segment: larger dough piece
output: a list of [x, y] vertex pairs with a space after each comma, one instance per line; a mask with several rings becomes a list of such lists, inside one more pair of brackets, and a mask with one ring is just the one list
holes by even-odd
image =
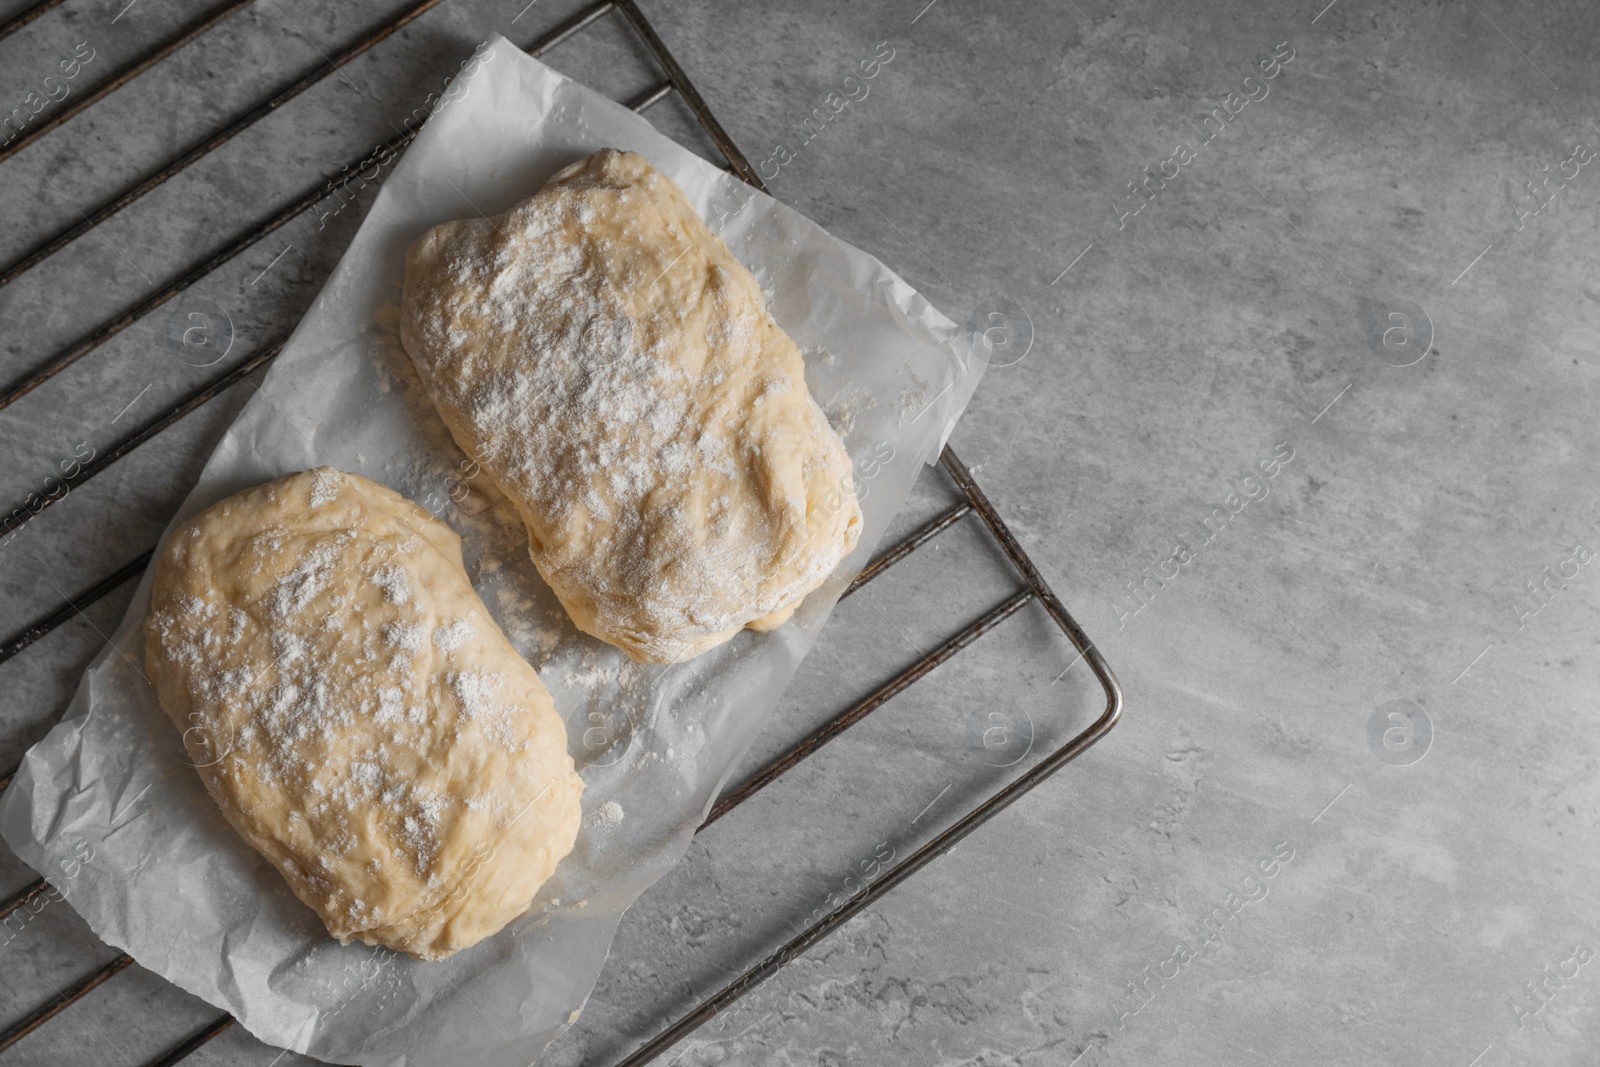
[[279, 870], [298, 897], [320, 915], [331, 934], [435, 960], [474, 943], [523, 913], [577, 837], [581, 784], [567, 750], [564, 726], [536, 672], [507, 642], [468, 582], [455, 532], [393, 491], [355, 475], [321, 468], [278, 479], [222, 501], [174, 530], [158, 563], [146, 629], [146, 667], [208, 790], [235, 829]]
[[495, 219], [473, 219], [436, 226], [412, 246], [406, 260], [401, 338], [452, 435], [516, 505], [527, 528], [532, 559], [578, 627], [649, 663], [683, 660], [727, 640], [743, 627], [772, 628], [828, 577], [858, 540], [861, 522], [844, 445], [808, 392], [800, 351], [767, 312], [757, 281], [704, 224], [680, 190], [638, 154], [605, 149], [560, 172], [531, 199]]

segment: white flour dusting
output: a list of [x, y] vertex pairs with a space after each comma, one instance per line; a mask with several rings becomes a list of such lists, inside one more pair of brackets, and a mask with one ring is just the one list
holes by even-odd
[[624, 809], [614, 800], [609, 800], [595, 808], [594, 814], [597, 827], [603, 830], [613, 829], [622, 822], [624, 815]]

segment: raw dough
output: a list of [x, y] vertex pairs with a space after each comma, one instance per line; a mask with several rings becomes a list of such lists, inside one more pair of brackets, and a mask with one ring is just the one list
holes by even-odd
[[237, 831], [274, 865], [342, 943], [355, 939], [436, 960], [487, 937], [524, 912], [576, 838], [581, 784], [567, 750], [564, 726], [536, 672], [508, 643], [467, 581], [457, 535], [421, 508], [372, 481], [325, 467], [277, 479], [222, 501], [174, 530], [158, 563], [146, 631], [146, 667], [207, 788]]
[[605, 149], [558, 173], [537, 195], [496, 219], [468, 219], [435, 227], [412, 246], [407, 256], [400, 336], [452, 435], [516, 505], [528, 530], [531, 558], [579, 628], [646, 662], [676, 662], [717, 646], [746, 626], [765, 630], [781, 624], [857, 544], [861, 521], [845, 447], [806, 388], [802, 355], [768, 313], [756, 280], [703, 223], [679, 189], [638, 154]]

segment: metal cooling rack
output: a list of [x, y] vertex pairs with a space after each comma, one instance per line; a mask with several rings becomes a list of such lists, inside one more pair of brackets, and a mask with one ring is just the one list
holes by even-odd
[[[966, 517], [975, 515], [1014, 567], [1022, 587], [865, 698], [845, 710], [750, 779], [717, 800], [700, 830], [715, 822], [1031, 602], [1037, 601], [1076, 649], [1104, 691], [1106, 707], [1093, 723], [752, 967], [677, 1019], [615, 1067], [635, 1067], [652, 1061], [939, 856], [1102, 738], [1117, 722], [1123, 706], [1121, 690], [1110, 667], [1043, 578], [962, 461], [947, 447], [939, 462], [964, 499], [873, 560], [846, 589], [846, 598]], [[421, 0], [236, 118], [0, 269], [0, 286], [8, 283], [439, 4], [444, 0]], [[407, 131], [343, 167], [344, 179], [321, 183], [123, 312], [62, 349], [0, 394], [0, 410], [41, 385], [202, 278], [316, 205], [343, 193], [374, 154], [401, 150], [416, 134]], [[636, 34], [657, 62], [666, 79], [627, 104], [640, 113], [675, 91], [729, 163], [727, 169], [758, 189], [767, 189], [634, 0], [602, 0], [583, 9], [524, 48], [537, 57], [610, 14], [619, 16]], [[193, 393], [105, 451], [65, 481], [69, 490], [95, 476], [277, 357], [287, 338], [268, 342], [214, 382]], [[231, 0], [214, 8], [80, 98], [1, 149], [0, 162], [118, 89], [252, 1]], [[0, 643], [2, 664], [101, 598], [143, 573], [154, 553], [154, 546]], [[60, 991], [58, 996], [0, 1032], [1, 1053], [135, 962], [125, 953]], [[224, 1014], [145, 1066], [166, 1067], [180, 1062], [233, 1025], [234, 1017]], [[0, 41], [64, 1], [44, 0], [0, 25]], [[0, 905], [0, 922], [50, 888], [42, 878]], [[46, 500], [37, 512], [18, 508], [10, 531], [42, 513], [52, 501]], [[10, 785], [14, 771], [0, 775], [0, 790]]]

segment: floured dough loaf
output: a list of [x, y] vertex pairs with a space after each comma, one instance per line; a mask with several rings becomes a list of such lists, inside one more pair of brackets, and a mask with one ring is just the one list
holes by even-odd
[[535, 670], [510, 646], [467, 581], [457, 535], [421, 508], [370, 480], [326, 467], [278, 479], [226, 499], [174, 530], [158, 563], [146, 629], [146, 668], [207, 788], [238, 833], [273, 864], [341, 942], [357, 939], [433, 960], [474, 944], [524, 912], [576, 838], [581, 784], [567, 750], [564, 726]]
[[844, 445], [808, 392], [799, 349], [767, 313], [758, 283], [701, 220], [680, 190], [637, 154], [605, 149], [560, 172], [534, 197], [496, 219], [473, 219], [436, 226], [411, 247], [406, 263], [401, 336], [427, 390], [455, 438], [516, 505], [527, 527], [532, 559], [578, 627], [649, 663], [679, 661], [726, 641], [745, 625], [765, 630], [781, 624], [857, 543], [861, 522]]

